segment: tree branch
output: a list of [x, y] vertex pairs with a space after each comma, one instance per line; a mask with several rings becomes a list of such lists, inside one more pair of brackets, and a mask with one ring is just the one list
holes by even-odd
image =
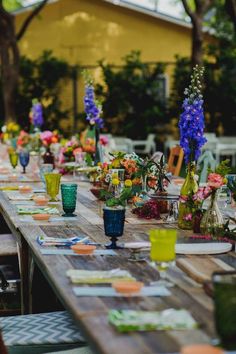
[[18, 42], [23, 36], [28, 27], [35, 16], [37, 16], [46, 4], [49, 1], [47, 0], [43, 0], [29, 15], [25, 20], [20, 29], [17, 35], [16, 36]]
[[194, 14], [191, 9], [187, 1], [188, 0], [182, 0], [183, 8], [184, 6], [185, 11], [191, 19], [194, 17]]

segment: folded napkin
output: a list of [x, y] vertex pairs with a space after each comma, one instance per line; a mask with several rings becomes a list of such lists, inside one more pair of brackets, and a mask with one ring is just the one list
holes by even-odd
[[36, 239], [40, 246], [65, 246], [69, 247], [78, 243], [89, 243], [88, 237], [84, 236], [79, 237], [63, 238], [54, 237], [38, 236], [37, 239]]
[[18, 214], [23, 215], [43, 214], [53, 214], [51, 215], [59, 214], [59, 210], [57, 208], [53, 207], [45, 207], [33, 208], [21, 207], [17, 207], [17, 210]]
[[[45, 249], [43, 248], [40, 250], [43, 255], [62, 255], [79, 256], [89, 256], [85, 254], [79, 254], [69, 249], [57, 249], [59, 248], [51, 249]], [[92, 256], [115, 256], [117, 255], [115, 251], [107, 249], [97, 249], [93, 252]]]
[[10, 200], [15, 201], [28, 201], [32, 200], [33, 194], [20, 194], [13, 192], [8, 192], [7, 195]]
[[1, 185], [0, 190], [5, 191], [12, 191], [19, 190], [19, 186], [15, 186], [11, 185], [12, 186], [2, 186]]
[[108, 315], [108, 319], [111, 324], [114, 325], [119, 332], [141, 331], [154, 330], [178, 330], [195, 329], [197, 326], [197, 324], [189, 312], [183, 309], [177, 310], [171, 308], [159, 312], [151, 311], [120, 310], [110, 310]]
[[67, 271], [66, 275], [71, 279], [72, 283], [86, 283], [90, 284], [103, 283], [111, 283], [118, 280], [128, 280], [132, 281], [136, 279], [126, 270], [124, 270], [117, 268], [118, 269], [114, 269], [107, 271], [98, 271], [71, 269]]
[[83, 286], [79, 287], [74, 287], [73, 290], [76, 296], [89, 296], [110, 297], [144, 297], [165, 296], [169, 296], [170, 294], [169, 290], [163, 286], [144, 286], [139, 293], [130, 295], [124, 295], [115, 291], [116, 290], [111, 287], [102, 287], [86, 286]]

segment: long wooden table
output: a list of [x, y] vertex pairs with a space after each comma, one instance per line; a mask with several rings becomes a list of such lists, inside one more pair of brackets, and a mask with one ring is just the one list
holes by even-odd
[[[66, 275], [66, 271], [72, 268], [77, 269], [106, 270], [118, 267], [129, 270], [136, 278], [146, 283], [158, 279], [158, 273], [145, 262], [129, 262], [130, 250], [117, 250], [117, 256], [72, 256], [54, 255], [46, 256], [41, 254], [40, 247], [36, 241], [38, 235], [69, 237], [81, 234], [87, 235], [94, 241], [104, 243], [108, 240], [104, 234], [102, 221], [101, 206], [83, 184], [78, 188], [78, 204], [77, 208], [78, 218], [71, 222], [47, 223], [34, 222], [26, 224], [16, 212], [16, 205], [11, 202], [4, 192], [0, 192], [0, 210], [13, 233], [17, 238], [20, 254], [23, 282], [23, 305], [26, 312], [29, 304], [29, 292], [31, 280], [32, 261], [36, 263], [65, 307], [73, 316], [94, 351], [103, 354], [142, 354], [178, 352], [182, 345], [192, 343], [208, 343], [216, 336], [213, 323], [213, 302], [205, 293], [201, 285], [177, 267], [169, 271], [168, 275], [175, 285], [171, 290], [171, 296], [165, 297], [140, 297], [136, 298], [108, 297], [76, 297], [72, 290], [72, 285]], [[110, 309], [125, 309], [160, 310], [171, 307], [188, 309], [199, 324], [199, 329], [188, 331], [169, 331], [161, 332], [155, 331], [143, 333], [120, 334], [108, 323], [107, 314]], [[156, 222], [145, 220], [139, 220], [128, 211], [124, 234], [122, 241], [148, 240], [148, 230], [153, 227], [174, 227], [166, 224], [161, 225]], [[214, 259], [236, 269], [236, 258], [235, 251], [215, 257], [198, 258], [198, 262], [211, 265]], [[187, 242], [189, 233], [180, 231], [178, 236]]]

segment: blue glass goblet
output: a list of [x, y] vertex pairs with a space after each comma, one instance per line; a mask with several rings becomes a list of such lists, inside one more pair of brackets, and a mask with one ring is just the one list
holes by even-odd
[[119, 209], [111, 208], [107, 207], [103, 209], [103, 213], [104, 225], [105, 235], [111, 238], [111, 244], [107, 245], [106, 248], [111, 249], [116, 249], [123, 248], [116, 244], [117, 238], [117, 237], [121, 237], [123, 234], [125, 218], [125, 208]]
[[30, 157], [29, 151], [23, 150], [25, 151], [20, 151], [19, 154], [20, 163], [23, 168], [23, 173], [26, 173], [26, 168], [29, 163]]
[[68, 217], [72, 217], [77, 216], [74, 214], [75, 208], [76, 210], [77, 191], [77, 184], [61, 184], [61, 193], [63, 210], [66, 213], [61, 216]]

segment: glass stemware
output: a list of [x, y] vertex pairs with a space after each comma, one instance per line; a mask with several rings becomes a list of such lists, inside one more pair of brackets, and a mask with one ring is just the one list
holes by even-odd
[[212, 278], [214, 289], [214, 303], [215, 311], [214, 310], [215, 317], [215, 327], [220, 339], [220, 344], [224, 348], [228, 350], [236, 350], [236, 271], [222, 272], [214, 272]]
[[160, 280], [156, 282], [160, 285], [163, 285], [167, 287], [173, 286], [173, 284], [168, 281], [166, 276], [166, 272], [169, 267], [175, 263], [175, 247], [177, 236], [177, 230], [171, 229], [151, 229], [150, 232], [151, 251], [150, 254], [151, 261], [151, 265], [158, 270], [160, 275]]
[[75, 208], [76, 210], [77, 191], [77, 184], [61, 184], [61, 188], [62, 204], [64, 212], [66, 213], [61, 216], [68, 217], [72, 217], [77, 216], [74, 214]]
[[45, 174], [44, 174], [46, 185], [46, 190], [47, 194], [51, 197], [50, 202], [54, 202], [58, 200], [56, 198], [59, 192], [59, 188], [60, 184], [61, 174], [57, 173], [47, 173]]
[[14, 150], [15, 151], [10, 151], [9, 154], [9, 159], [11, 164], [13, 168], [14, 169], [15, 169], [18, 163], [18, 153]]
[[19, 157], [20, 163], [23, 168], [23, 173], [26, 173], [26, 168], [29, 163], [30, 157], [29, 151], [25, 150], [24, 151], [20, 151], [19, 153]]
[[111, 244], [107, 245], [106, 248], [111, 249], [116, 249], [123, 248], [116, 244], [117, 238], [122, 236], [123, 234], [125, 218], [125, 208], [120, 208], [118, 209], [106, 207], [103, 209], [103, 213], [104, 225], [105, 235], [111, 238]]

